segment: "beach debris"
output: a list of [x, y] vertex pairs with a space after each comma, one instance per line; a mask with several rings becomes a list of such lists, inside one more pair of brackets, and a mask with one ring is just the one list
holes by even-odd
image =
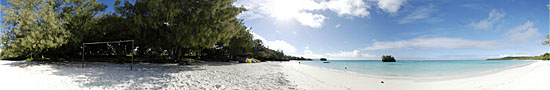
[[344, 68], [347, 69], [347, 67]]
[[384, 82], [382, 79], [381, 81], [382, 85]]

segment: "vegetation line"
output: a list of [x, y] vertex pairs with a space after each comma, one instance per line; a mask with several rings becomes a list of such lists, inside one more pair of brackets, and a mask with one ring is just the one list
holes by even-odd
[[[110, 12], [105, 11], [108, 5], [92, 0], [8, 0], [6, 5], [0, 8], [4, 15], [2, 28], [6, 29], [2, 33], [0, 46], [2, 50], [0, 54], [3, 59], [53, 60], [60, 61], [77, 61], [83, 54], [92, 58], [120, 58], [135, 54], [141, 61], [154, 60], [159, 61], [176, 62], [190, 58], [205, 60], [234, 60], [240, 57], [253, 57], [262, 60], [282, 60], [299, 59], [296, 57], [285, 55], [282, 50], [274, 50], [266, 48], [261, 40], [253, 39], [250, 28], [245, 26], [242, 19], [235, 17], [247, 9], [240, 7], [236, 7], [231, 4], [236, 0], [137, 0], [133, 2], [116, 0], [114, 5], [115, 10]], [[135, 40], [135, 46], [133, 47], [126, 43], [110, 44], [86, 45], [86, 51], [82, 51], [82, 43], [93, 42], [116, 41], [119, 40]]]

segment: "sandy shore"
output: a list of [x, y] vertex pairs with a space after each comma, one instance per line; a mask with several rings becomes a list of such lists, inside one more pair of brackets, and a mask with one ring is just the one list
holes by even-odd
[[35, 62], [7, 61], [0, 60], [0, 90], [80, 90], [84, 89], [103, 90], [135, 90], [152, 89], [156, 90], [160, 89], [177, 90], [219, 90], [217, 89], [226, 90], [241, 89], [248, 90], [260, 90], [273, 89], [278, 90], [295, 89], [296, 85], [292, 85], [285, 77], [287, 76], [282, 71], [283, 67], [278, 62], [266, 63], [242, 64], [218, 63], [205, 63], [198, 65], [191, 65], [181, 66], [173, 64], [140, 64], [135, 67], [136, 71], [130, 71], [128, 64], [89, 63], [85, 68], [80, 68], [80, 64], [76, 63], [49, 63], [47, 64]]
[[[288, 62], [283, 64], [285, 73], [289, 75], [287, 78], [298, 85], [297, 89], [320, 90], [349, 90], [347, 89], [356, 90], [550, 90], [550, 66], [550, 61], [538, 61], [529, 65], [510, 69], [488, 74], [471, 77], [444, 80], [428, 81], [423, 81], [399, 79], [392, 79], [386, 80], [379, 78], [367, 77], [363, 75], [342, 71], [338, 71], [321, 68], [300, 64], [296, 62]], [[380, 83], [382, 79], [385, 83], [384, 84]]]
[[[90, 63], [82, 69], [78, 63], [47, 63], [12, 61], [4, 61], [0, 60], [0, 89], [5, 90], [74, 90], [91, 89], [95, 90], [116, 89], [129, 90], [155, 89], [184, 90], [211, 89], [218, 90], [236, 89], [243, 90], [289, 90], [296, 89], [319, 90], [426, 90], [550, 90], [550, 62], [546, 61], [539, 61], [529, 65], [478, 76], [463, 78], [429, 81], [422, 81], [406, 79], [385, 79], [347, 72], [327, 69], [300, 64], [296, 62], [269, 62], [246, 64], [216, 63], [206, 63], [195, 65], [189, 65], [183, 66], [172, 64], [140, 64], [135, 67], [138, 70], [130, 71], [128, 64]], [[379, 82], [384, 79], [384, 84]]]

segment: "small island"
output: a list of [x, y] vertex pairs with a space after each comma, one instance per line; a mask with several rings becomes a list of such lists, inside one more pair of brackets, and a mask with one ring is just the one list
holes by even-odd
[[382, 62], [396, 62], [395, 58], [390, 55], [383, 55], [382, 58]]
[[327, 61], [327, 59], [325, 58], [320, 58], [321, 61]]

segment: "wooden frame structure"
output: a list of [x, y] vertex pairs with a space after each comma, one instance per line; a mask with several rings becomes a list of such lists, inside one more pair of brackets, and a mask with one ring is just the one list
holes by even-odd
[[130, 42], [132, 43], [131, 47], [132, 45], [132, 49], [130, 53], [131, 53], [131, 64], [130, 69], [133, 70], [134, 60], [133, 55], [134, 57], [133, 51], [134, 51], [133, 47], [134, 49], [134, 40], [120, 40], [118, 41], [102, 42], [97, 42], [83, 43], [82, 46], [83, 44], [82, 49], [82, 62], [83, 62], [81, 66], [82, 67], [84, 67], [85, 61], [84, 63], [85, 59], [85, 46], [89, 44], [102, 44], [117, 43]]

